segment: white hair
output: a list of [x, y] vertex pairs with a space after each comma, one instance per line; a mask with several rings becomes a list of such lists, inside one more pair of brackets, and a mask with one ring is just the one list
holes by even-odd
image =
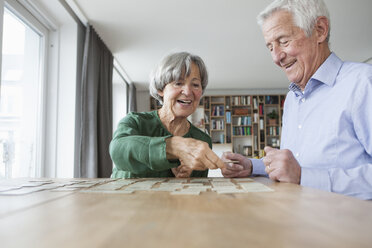
[[291, 13], [293, 17], [295, 25], [302, 29], [309, 38], [312, 34], [312, 32], [315, 24], [318, 17], [323, 16], [327, 18], [328, 20], [329, 29], [326, 41], [329, 42], [330, 32], [330, 17], [328, 9], [323, 0], [276, 0], [269, 5], [257, 16], [257, 21], [261, 28], [266, 19], [270, 17], [274, 12], [282, 10], [287, 11]]
[[149, 87], [150, 95], [156, 99], [162, 104], [163, 102], [163, 97], [158, 94], [158, 91], [163, 91], [166, 85], [171, 82], [178, 80], [183, 76], [188, 76], [191, 72], [191, 64], [193, 63], [198, 66], [200, 74], [201, 79], [201, 83], [203, 94], [208, 82], [208, 74], [207, 69], [203, 61], [199, 56], [191, 54], [187, 52], [181, 52], [177, 53], [173, 53], [163, 58], [150, 74], [150, 82]]

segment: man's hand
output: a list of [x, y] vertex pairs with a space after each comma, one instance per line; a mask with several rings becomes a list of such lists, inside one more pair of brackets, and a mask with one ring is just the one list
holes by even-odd
[[240, 154], [233, 153], [229, 152], [224, 152], [221, 158], [221, 159], [225, 161], [230, 160], [238, 161], [240, 162], [236, 164], [234, 163], [226, 163], [226, 167], [221, 169], [221, 171], [224, 177], [230, 177], [228, 178], [237, 177], [247, 177], [251, 175], [252, 171], [252, 165], [251, 161], [247, 158]]
[[266, 156], [262, 159], [266, 167], [265, 170], [268, 174], [270, 179], [276, 181], [300, 184], [301, 174], [301, 168], [299, 164], [295, 158], [290, 150], [286, 149], [281, 150], [266, 146], [264, 149]]

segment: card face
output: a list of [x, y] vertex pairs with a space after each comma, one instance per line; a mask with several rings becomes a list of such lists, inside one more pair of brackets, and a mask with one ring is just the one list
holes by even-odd
[[22, 195], [42, 191], [65, 191], [102, 194], [131, 194], [137, 192], [168, 192], [173, 195], [199, 195], [202, 193], [225, 194], [245, 193], [256, 192], [272, 192], [272, 189], [265, 185], [255, 181], [251, 178], [190, 178], [186, 179], [172, 178], [142, 178], [140, 179], [97, 180], [81, 180], [77, 179], [69, 180], [60, 180], [36, 181], [4, 182], [0, 185], [0, 195]]
[[237, 160], [223, 160], [224, 163], [231, 163], [238, 164], [241, 162]]

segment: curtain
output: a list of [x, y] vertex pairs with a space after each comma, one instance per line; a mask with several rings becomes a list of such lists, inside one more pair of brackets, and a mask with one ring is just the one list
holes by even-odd
[[128, 100], [129, 98], [128, 105], [128, 111], [126, 112], [136, 112], [137, 110], [136, 93], [136, 88], [134, 84], [132, 83], [130, 84], [129, 85], [129, 95]]
[[[77, 33], [78, 31], [77, 44], [78, 44], [77, 51], [77, 57], [76, 90], [76, 96], [75, 119], [75, 139], [74, 170], [74, 177], [81, 177], [80, 168], [80, 157], [81, 148], [80, 150], [81, 134], [81, 115], [82, 111], [81, 102], [82, 104], [81, 89], [82, 73], [84, 53], [84, 46], [85, 42], [86, 28], [84, 24], [80, 22], [80, 20], [76, 17], [77, 26], [78, 28]], [[65, 2], [65, 8], [70, 8]], [[75, 15], [72, 10], [71, 11], [72, 14]]]
[[77, 149], [78, 155], [78, 163], [76, 164], [75, 177], [84, 177], [88, 178], [101, 177], [110, 177], [112, 170], [112, 162], [109, 153], [109, 144], [112, 138], [112, 128], [113, 124], [112, 109], [112, 85], [113, 63], [113, 56], [91, 25], [86, 28], [81, 80], [80, 101], [81, 110], [79, 119], [80, 121], [80, 130], [79, 145]]

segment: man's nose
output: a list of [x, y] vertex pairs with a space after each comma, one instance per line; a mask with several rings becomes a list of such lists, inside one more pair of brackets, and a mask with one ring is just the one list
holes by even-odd
[[285, 53], [284, 52], [280, 47], [274, 46], [272, 52], [271, 51], [272, 58], [274, 62], [275, 63], [279, 65], [280, 65], [280, 63], [283, 59], [285, 57]]

